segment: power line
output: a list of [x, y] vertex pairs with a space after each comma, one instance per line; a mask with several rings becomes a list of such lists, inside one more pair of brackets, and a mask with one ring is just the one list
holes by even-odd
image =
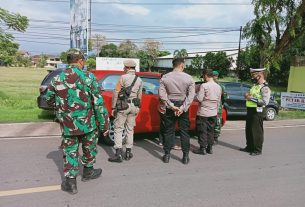
[[[159, 3], [161, 2], [147, 2], [143, 3], [137, 2], [139, 3], [131, 2], [106, 2], [96, 1], [92, 1], [92, 4], [111, 5], [138, 5], [157, 6], [211, 6], [235, 6], [239, 5], [242, 6], [247, 5], [251, 5], [251, 3], [249, 2], [204, 2], [200, 3], [190, 2], [185, 3], [179, 2], [171, 3], [165, 2]], [[26, 0], [29, 1], [44, 3], [43, 2], [62, 3], [70, 3], [70, 1], [60, 0], [42, 0], [44, 1], [38, 0]]]

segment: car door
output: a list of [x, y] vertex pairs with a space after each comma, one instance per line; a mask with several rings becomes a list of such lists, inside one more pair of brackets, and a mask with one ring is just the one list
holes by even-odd
[[160, 125], [160, 117], [158, 112], [159, 100], [158, 91], [160, 83], [159, 82], [159, 77], [157, 76], [140, 76], [143, 82], [143, 89], [141, 107], [139, 114], [136, 119], [136, 124], [135, 131], [140, 132], [154, 132], [159, 131]]
[[225, 102], [225, 108], [227, 109], [228, 115], [237, 114], [241, 114], [245, 105], [245, 101], [244, 94], [242, 90], [241, 83], [227, 82], [226, 83], [222, 83], [225, 89], [225, 91], [227, 95]]

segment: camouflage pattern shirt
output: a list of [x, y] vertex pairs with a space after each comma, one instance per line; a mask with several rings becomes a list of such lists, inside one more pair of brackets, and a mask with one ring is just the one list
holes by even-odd
[[74, 135], [79, 135], [86, 134], [98, 128], [103, 131], [108, 129], [108, 113], [106, 108], [104, 105], [104, 101], [101, 95], [100, 96], [98, 85], [95, 77], [92, 73], [83, 71], [74, 65], [72, 65], [57, 76], [53, 78], [48, 88], [47, 97], [47, 103], [55, 108], [56, 115], [60, 123], [63, 134], [67, 136]]

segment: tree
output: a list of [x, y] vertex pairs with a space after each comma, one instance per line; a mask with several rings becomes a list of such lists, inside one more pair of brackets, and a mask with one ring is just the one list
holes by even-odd
[[2, 27], [3, 27], [3, 25], [10, 29], [12, 29], [20, 32], [24, 32], [26, 29], [28, 25], [28, 18], [19, 14], [11, 13], [4, 9], [0, 8], [0, 21], [1, 25], [0, 30], [0, 64], [10, 65], [13, 61], [13, 57], [16, 53], [18, 49], [19, 45], [16, 43], [14, 43], [14, 39], [13, 35], [6, 33]]
[[259, 46], [254, 44], [252, 45], [251, 45], [240, 52], [239, 61], [239, 68], [237, 71], [237, 75], [239, 79], [245, 81], [245, 80], [249, 80], [251, 78], [250, 75], [249, 69], [252, 68], [259, 68], [260, 66], [260, 53]]
[[159, 51], [159, 53], [158, 57], [161, 57], [166, 56], [171, 54], [171, 52], [167, 51]]
[[227, 57], [225, 52], [221, 51], [216, 53], [208, 52], [203, 58], [204, 63], [203, 65], [203, 69], [205, 69], [209, 68], [214, 70], [218, 70], [220, 73], [220, 75], [218, 76], [222, 77], [228, 75], [229, 70], [232, 65], [233, 60], [232, 59]]
[[91, 58], [91, 57], [86, 60], [86, 65], [88, 65], [88, 69], [90, 70], [96, 68], [96, 59], [95, 58]]
[[175, 50], [173, 54], [174, 56], [174, 58], [184, 58], [188, 57], [188, 54], [186, 49], [182, 49], [180, 50]]
[[293, 0], [283, 0], [279, 1], [275, 0], [253, 0], [255, 19], [249, 21], [243, 31], [243, 38], [250, 38], [254, 44], [258, 45], [260, 52], [260, 66], [265, 66], [269, 67], [272, 65], [279, 66], [278, 64], [285, 48], [289, 47], [293, 42], [304, 34], [305, 28], [305, 1], [301, 1], [299, 5], [297, 5], [297, 2]]
[[149, 65], [152, 65], [152, 62], [150, 62], [151, 60], [149, 56], [146, 51], [142, 50], [139, 50], [137, 53], [137, 58], [141, 59], [140, 60], [140, 67], [141, 65], [140, 69], [143, 71], [148, 71], [149, 69]]
[[112, 43], [104, 45], [103, 45], [99, 54], [100, 57], [119, 57], [119, 54], [117, 45], [116, 45]]
[[60, 58], [63, 63], [67, 64], [67, 52], [63, 52], [60, 54]]
[[149, 40], [145, 40], [144, 43], [143, 50], [146, 52], [147, 56], [146, 61], [148, 62], [146, 63], [148, 66], [148, 71], [151, 71], [151, 68], [155, 65], [156, 61], [156, 59], [159, 55], [160, 53], [159, 49], [161, 45], [161, 43], [160, 42], [156, 40], [148, 39]]
[[131, 40], [127, 40], [120, 43], [120, 44], [118, 48], [118, 52], [120, 56], [120, 57], [125, 58], [132, 58], [136, 57], [136, 52], [137, 54], [138, 49], [137, 45], [130, 41]]
[[96, 51], [96, 56], [98, 56], [102, 46], [106, 44], [106, 37], [104, 35], [98, 34], [93, 35], [93, 38], [90, 39], [89, 43], [91, 43], [91, 49], [93, 49], [93, 47]]
[[200, 75], [203, 68], [204, 59], [203, 56], [196, 54], [196, 56], [192, 59], [191, 64], [191, 66], [186, 68], [186, 72], [191, 75], [201, 76]]
[[41, 68], [45, 68], [43, 67], [45, 66], [47, 62], [45, 61], [48, 59], [47, 55], [43, 54], [42, 55], [41, 53], [40, 58], [37, 64], [37, 67]]

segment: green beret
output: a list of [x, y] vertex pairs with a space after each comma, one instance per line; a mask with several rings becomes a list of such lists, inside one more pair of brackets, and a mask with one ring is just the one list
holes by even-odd
[[219, 72], [218, 71], [214, 71], [212, 72], [213, 76], [219, 76]]

